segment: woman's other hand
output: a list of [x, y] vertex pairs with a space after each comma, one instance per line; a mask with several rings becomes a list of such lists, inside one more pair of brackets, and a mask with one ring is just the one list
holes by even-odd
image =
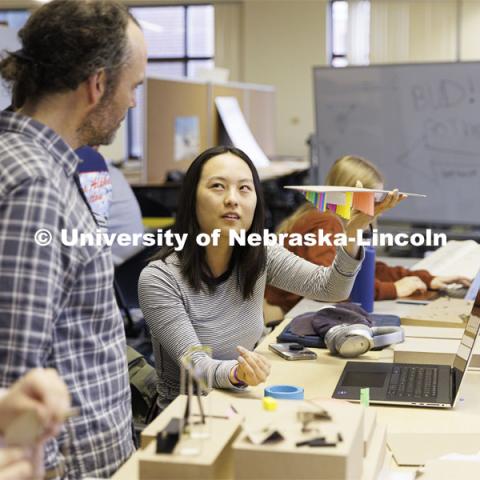
[[417, 291], [425, 292], [427, 290], [427, 286], [419, 277], [413, 276], [407, 276], [395, 282], [394, 283], [398, 298], [406, 297], [411, 295]]
[[[380, 214], [393, 208], [396, 206], [407, 197], [399, 192], [397, 188], [387, 194], [383, 201], [375, 204], [374, 213], [374, 217], [363, 212], [356, 210], [352, 210], [352, 214], [350, 219], [346, 225], [345, 230], [348, 239], [355, 239], [355, 241], [349, 241], [345, 250], [353, 257], [356, 258], [358, 254], [359, 247], [356, 241], [358, 230], [365, 230]], [[362, 182], [357, 181], [356, 187], [362, 188]]]
[[[236, 369], [236, 376], [238, 380], [250, 386], [255, 386], [266, 381], [270, 373], [271, 368], [269, 363], [262, 355], [248, 350], [240, 346], [236, 348], [240, 354], [238, 358], [238, 365], [232, 369], [231, 377], [235, 372], [232, 370]], [[234, 378], [232, 384], [236, 383]]]
[[[354, 236], [355, 236], [358, 229], [364, 230], [381, 214], [396, 207], [399, 203], [403, 201], [407, 196], [399, 193], [398, 189], [395, 189], [387, 194], [384, 200], [379, 203], [375, 203], [374, 210], [374, 217], [363, 212], [353, 209], [351, 218], [346, 226], [346, 231]], [[361, 188], [362, 186], [361, 182], [357, 182], [356, 186]]]

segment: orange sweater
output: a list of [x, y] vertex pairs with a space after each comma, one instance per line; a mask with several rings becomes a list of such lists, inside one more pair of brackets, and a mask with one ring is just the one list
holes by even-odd
[[[429, 286], [433, 277], [425, 269], [414, 272], [402, 267], [390, 267], [382, 262], [376, 262], [375, 275], [375, 300], [384, 300], [397, 298], [394, 282], [407, 276], [418, 276]], [[291, 233], [299, 233], [303, 235], [307, 233], [317, 234], [318, 230], [324, 230], [322, 232], [335, 234], [343, 232], [343, 228], [339, 218], [330, 212], [323, 212], [313, 209], [298, 219], [291, 230]], [[306, 259], [315, 264], [327, 266], [333, 263], [336, 253], [336, 246], [315, 246], [311, 247], [286, 245], [286, 248], [297, 255]], [[297, 304], [302, 297], [267, 285], [265, 296], [268, 303], [279, 306], [285, 313]]]

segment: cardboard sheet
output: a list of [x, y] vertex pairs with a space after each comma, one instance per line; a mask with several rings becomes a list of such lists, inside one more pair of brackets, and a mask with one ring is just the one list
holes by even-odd
[[464, 328], [469, 315], [472, 309], [472, 302], [467, 300], [447, 298], [442, 297], [424, 306], [420, 305], [401, 318], [402, 325], [411, 325], [435, 327], [451, 327]]

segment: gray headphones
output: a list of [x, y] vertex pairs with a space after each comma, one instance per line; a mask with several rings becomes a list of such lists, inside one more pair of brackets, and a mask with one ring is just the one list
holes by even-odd
[[327, 347], [332, 354], [337, 354], [343, 357], [352, 358], [360, 355], [374, 348], [379, 348], [394, 344], [404, 342], [404, 330], [400, 327], [369, 327], [363, 324], [341, 324], [332, 327], [327, 332], [324, 340]]

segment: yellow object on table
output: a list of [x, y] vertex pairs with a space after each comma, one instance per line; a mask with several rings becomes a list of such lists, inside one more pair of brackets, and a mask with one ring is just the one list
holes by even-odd
[[268, 411], [274, 411], [277, 409], [278, 405], [278, 403], [276, 399], [271, 397], [264, 397], [262, 400], [262, 404], [264, 409]]

